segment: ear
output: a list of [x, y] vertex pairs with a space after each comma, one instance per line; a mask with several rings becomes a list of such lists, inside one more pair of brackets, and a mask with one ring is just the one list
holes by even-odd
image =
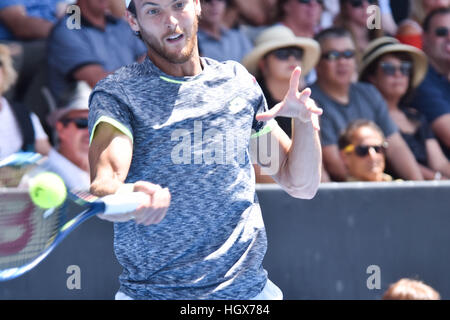
[[340, 157], [346, 168], [348, 168], [349, 165], [348, 154], [342, 150], [340, 151], [339, 152]]
[[127, 9], [126, 12], [126, 19], [131, 28], [134, 32], [136, 32], [140, 31], [140, 28], [138, 23], [137, 20], [136, 16], [135, 16], [130, 12]]
[[200, 19], [201, 13], [201, 7], [200, 0], [194, 0], [195, 11], [198, 18], [199, 17]]

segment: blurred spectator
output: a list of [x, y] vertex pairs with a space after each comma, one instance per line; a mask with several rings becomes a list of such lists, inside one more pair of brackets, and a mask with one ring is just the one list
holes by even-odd
[[62, 106], [50, 114], [48, 118], [49, 123], [56, 133], [56, 149], [51, 149], [48, 155], [48, 159], [33, 172], [29, 173], [31, 177], [39, 172], [44, 171], [49, 171], [57, 173], [64, 181], [69, 189], [88, 191], [90, 184], [88, 155], [89, 147], [89, 135], [87, 126], [89, 97], [91, 90], [89, 86], [84, 82], [79, 82], [73, 91], [64, 96], [62, 100]]
[[424, 81], [420, 84], [412, 101], [412, 106], [416, 108], [425, 115], [432, 128], [435, 135], [441, 143], [441, 146], [450, 160], [450, 36], [449, 32], [450, 28], [450, 8], [433, 10], [428, 17], [424, 21], [423, 48], [429, 59], [429, 65], [427, 74]]
[[244, 24], [257, 27], [258, 26], [266, 26], [272, 24], [276, 18], [276, 8], [277, 0], [229, 0], [226, 13], [224, 19], [225, 24], [231, 29], [237, 25]]
[[199, 22], [198, 39], [200, 54], [207, 57], [220, 61], [232, 60], [240, 62], [245, 55], [252, 49], [252, 43], [243, 32], [238, 29], [230, 29], [226, 27], [223, 22], [225, 12], [228, 0], [201, 0], [202, 9], [201, 18]]
[[323, 10], [322, 12], [320, 25], [321, 29], [331, 28], [334, 24], [334, 20], [340, 10], [339, 4], [339, 0], [323, 0]]
[[390, 285], [388, 289], [384, 294], [382, 298], [384, 300], [440, 300], [441, 298], [439, 293], [434, 289], [428, 285], [420, 281], [406, 278], [404, 278]]
[[450, 6], [450, 0], [410, 0], [410, 11], [409, 18], [404, 20], [405, 21], [400, 22], [396, 35], [396, 37], [400, 42], [414, 46], [422, 50], [422, 25], [426, 16], [432, 11], [439, 8], [444, 8]]
[[34, 151], [46, 155], [49, 151], [51, 146], [39, 120], [37, 116], [29, 111], [27, 107], [20, 103], [13, 102], [9, 102], [3, 95], [16, 80], [17, 74], [12, 65], [12, 61], [9, 49], [6, 45], [0, 45], [0, 140], [0, 158], [3, 158], [13, 153], [21, 150], [26, 151]]
[[381, 24], [381, 28], [368, 29], [368, 23], [369, 15], [366, 9], [371, 5], [377, 5], [379, 4], [377, 0], [340, 0], [340, 11], [335, 20], [335, 26], [344, 28], [350, 31], [353, 38], [353, 42], [356, 44], [356, 60], [358, 64], [363, 52], [371, 40], [375, 39], [384, 35], [384, 31]]
[[409, 146], [419, 164], [424, 178], [430, 180], [439, 178], [443, 175], [450, 178], [450, 163], [444, 154], [438, 142], [435, 138], [425, 117], [416, 110], [410, 107], [410, 97], [414, 89], [422, 82], [427, 70], [427, 60], [425, 54], [420, 50], [412, 46], [401, 44], [394, 38], [384, 37], [374, 41], [370, 44], [364, 57], [359, 80], [372, 83], [380, 91], [387, 103], [390, 115], [399, 128], [402, 136]]
[[348, 175], [345, 181], [369, 181], [374, 182], [393, 181], [392, 177], [384, 173], [386, 152], [388, 145], [382, 131], [374, 122], [366, 120], [355, 120], [350, 123], [346, 129], [340, 136], [338, 142], [341, 157], [344, 164], [347, 169]]
[[[255, 43], [255, 47], [243, 60], [244, 65], [256, 78], [266, 98], [269, 109], [270, 109], [280, 102], [285, 96], [289, 88], [291, 74], [297, 66], [301, 66], [302, 70], [302, 74], [307, 74], [316, 64], [320, 55], [320, 51], [318, 43], [312, 39], [301, 37], [296, 37], [290, 29], [281, 25], [277, 25], [267, 29], [259, 35]], [[291, 118], [277, 117], [276, 120], [280, 126], [290, 138], [292, 129]], [[261, 175], [259, 166], [255, 165], [256, 183], [273, 183], [271, 177]], [[299, 90], [303, 88], [301, 84]]]
[[381, 128], [390, 146], [386, 155], [388, 161], [397, 177], [407, 180], [419, 180], [423, 178], [414, 156], [399, 133], [397, 127], [390, 117], [385, 101], [376, 88], [369, 84], [357, 82], [352, 84], [352, 77], [356, 70], [355, 47], [350, 32], [341, 28], [331, 28], [323, 31], [316, 36], [321, 48], [322, 55], [316, 68], [319, 80], [311, 87], [312, 97], [321, 108], [325, 109], [321, 119], [321, 135], [324, 165], [326, 170], [333, 180], [341, 181], [346, 179], [347, 171], [339, 155], [338, 145], [338, 138], [340, 134], [352, 120], [361, 119], [371, 120]]
[[58, 18], [64, 14], [66, 4], [66, 0], [5, 0], [0, 2], [0, 42], [6, 44], [10, 47], [15, 69], [18, 71], [19, 76], [17, 82], [8, 94], [8, 97], [16, 101], [24, 102], [24, 97], [33, 79], [40, 70], [45, 61], [46, 55], [46, 41], [51, 29]]
[[320, 28], [320, 21], [323, 8], [323, 0], [279, 0], [278, 2], [279, 22], [288, 27], [293, 31], [296, 36], [303, 37], [313, 38]]
[[125, 2], [122, 0], [109, 0], [109, 13], [115, 17], [120, 18], [126, 17], [125, 16], [126, 10]]
[[109, 0], [78, 0], [77, 4], [81, 11], [81, 29], [67, 29], [67, 19], [71, 16], [67, 16], [57, 23], [49, 38], [49, 51], [48, 55], [49, 75], [49, 85], [52, 94], [57, 102], [61, 97], [63, 92], [72, 86], [77, 81], [86, 81], [92, 88], [100, 80], [120, 67], [134, 62], [145, 55], [146, 48], [143, 42], [133, 34], [126, 21], [106, 14], [109, 6]]

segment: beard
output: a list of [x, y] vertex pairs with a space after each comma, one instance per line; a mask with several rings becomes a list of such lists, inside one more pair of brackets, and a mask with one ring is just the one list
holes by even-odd
[[[195, 16], [191, 29], [188, 33], [183, 31], [183, 35], [185, 39], [185, 45], [181, 51], [175, 52], [170, 52], [164, 48], [164, 44], [160, 44], [162, 43], [155, 36], [148, 33], [141, 27], [141, 36], [143, 41], [146, 45], [149, 50], [155, 53], [162, 58], [168, 62], [174, 64], [181, 64], [186, 62], [194, 55], [194, 50], [197, 46], [198, 17]], [[173, 31], [169, 32], [162, 37], [162, 40], [174, 33], [181, 33], [181, 29], [178, 29]]]

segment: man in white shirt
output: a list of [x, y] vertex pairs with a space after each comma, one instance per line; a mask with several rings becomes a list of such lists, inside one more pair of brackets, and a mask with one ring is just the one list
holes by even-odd
[[29, 175], [33, 176], [42, 171], [50, 171], [58, 174], [64, 181], [68, 189], [75, 190], [88, 191], [90, 184], [88, 154], [89, 148], [89, 138], [87, 121], [88, 117], [88, 102], [90, 91], [89, 86], [84, 82], [80, 82], [74, 91], [69, 94], [64, 100], [63, 107], [57, 109], [51, 113], [48, 119], [49, 124], [54, 128], [57, 139], [57, 143], [55, 148], [50, 150], [47, 160]]

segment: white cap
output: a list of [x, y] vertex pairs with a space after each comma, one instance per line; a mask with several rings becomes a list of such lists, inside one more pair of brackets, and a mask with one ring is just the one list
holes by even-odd
[[129, 5], [131, 1], [132, 0], [125, 0], [126, 7], [127, 9]]

